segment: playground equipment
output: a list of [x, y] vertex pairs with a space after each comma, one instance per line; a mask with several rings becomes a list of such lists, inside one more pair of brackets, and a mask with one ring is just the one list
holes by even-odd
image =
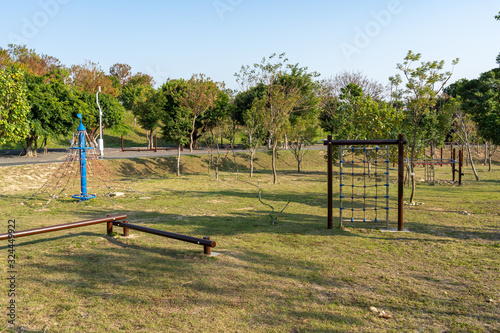
[[[391, 145], [398, 145], [398, 231], [403, 231], [403, 196], [404, 174], [404, 145], [406, 142], [400, 133], [398, 140], [333, 140], [331, 134], [324, 142], [328, 149], [328, 229], [333, 228], [333, 146], [339, 146], [340, 164], [340, 228], [345, 221], [356, 222], [360, 221], [365, 222], [385, 222], [388, 227], [389, 217], [389, 147], [382, 148], [380, 147], [369, 148], [365, 147], [359, 148], [342, 146]], [[367, 184], [367, 177], [371, 176], [366, 167], [369, 162], [367, 154], [370, 150], [375, 152], [375, 157], [371, 163], [375, 166], [374, 175], [374, 184]], [[363, 165], [363, 173], [358, 173], [354, 172], [354, 153], [359, 149], [364, 154]], [[345, 172], [345, 167], [346, 161], [343, 157], [343, 151], [351, 151], [351, 172]], [[348, 199], [347, 201], [351, 203], [351, 217], [346, 219], [343, 211], [347, 208], [343, 206], [344, 199]], [[379, 173], [379, 151], [386, 151], [386, 156], [382, 163], [385, 164], [384, 171]], [[363, 180], [363, 185], [357, 185], [355, 182], [355, 176], [362, 176]], [[363, 211], [363, 218], [354, 217], [354, 211]], [[385, 218], [379, 218], [378, 210], [386, 210]], [[354, 204], [355, 200], [362, 201], [361, 208], [357, 209]], [[343, 189], [348, 186], [351, 186], [351, 196], [346, 195], [347, 191]], [[349, 185], [344, 182], [346, 176], [351, 176], [351, 184]], [[355, 193], [355, 188], [361, 188], [363, 193], [359, 194]], [[370, 208], [367, 204], [369, 200], [373, 200], [374, 206]], [[379, 187], [385, 187], [385, 193], [379, 193]], [[382, 198], [383, 207], [378, 206], [379, 198]], [[371, 208], [372, 210], [371, 218], [366, 217]], [[385, 183], [380, 185], [381, 178], [385, 178]], [[370, 194], [369, 190], [370, 188], [375, 189]], [[379, 178], [380, 175], [384, 176]]]
[[[459, 185], [462, 185], [463, 167], [463, 148], [458, 151], [458, 160], [457, 157], [457, 149], [451, 145], [450, 155], [450, 159], [443, 159], [443, 148], [441, 148], [441, 152], [440, 159], [433, 159], [433, 150], [431, 146], [431, 158], [421, 159], [417, 159], [413, 161], [413, 166], [424, 166], [425, 180], [428, 184], [436, 182], [435, 177], [435, 168], [438, 166], [442, 167], [444, 165], [451, 165], [452, 177], [452, 181], [455, 182], [456, 176], [457, 171], [458, 173], [458, 181]], [[456, 166], [458, 163], [458, 171]]]
[[92, 194], [88, 194], [87, 189], [87, 183], [86, 150], [89, 149], [94, 149], [94, 147], [86, 147], [86, 129], [83, 124], [82, 115], [78, 113], [78, 117], [81, 121], [77, 131], [78, 144], [70, 149], [78, 150], [79, 158], [81, 186], [81, 193], [78, 195], [72, 195], [72, 197], [81, 201], [89, 200], [94, 198], [97, 196]]
[[[50, 177], [43, 186], [25, 201], [36, 198], [43, 198], [45, 201], [44, 207], [48, 205], [53, 199], [68, 197], [67, 190], [79, 190], [79, 194], [70, 194], [69, 197], [82, 201], [87, 201], [96, 198], [99, 194], [109, 198], [116, 193], [119, 187], [117, 186], [118, 182], [115, 178], [112, 173], [101, 161], [99, 157], [99, 153], [96, 148], [87, 144], [91, 142], [84, 125], [81, 114], [79, 114], [80, 123], [76, 133], [73, 137], [71, 141], [70, 151], [65, 160]], [[121, 187], [123, 190], [136, 192], [129, 188]]]
[[204, 254], [211, 255], [211, 248], [216, 246], [216, 242], [211, 240], [207, 235], [204, 239], [178, 234], [132, 224], [126, 221], [128, 215], [122, 214], [118, 215], [107, 215], [106, 217], [63, 224], [26, 230], [10, 233], [0, 234], [0, 241], [10, 239], [34, 235], [68, 229], [103, 223], [107, 223], [107, 232], [108, 236], [112, 234], [113, 230], [113, 226], [122, 227], [124, 236], [129, 236], [129, 229], [132, 229], [147, 233], [153, 234], [199, 245], [204, 246]]

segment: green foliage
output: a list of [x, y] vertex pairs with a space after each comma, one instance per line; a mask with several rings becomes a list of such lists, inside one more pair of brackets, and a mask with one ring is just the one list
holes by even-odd
[[162, 115], [162, 124], [163, 122], [162, 132], [165, 139], [169, 141], [173, 141], [180, 146], [189, 143], [189, 137], [191, 125], [190, 116], [190, 110], [179, 105], [178, 98], [184, 94], [187, 83], [184, 79], [180, 79], [178, 80], [170, 80], [161, 86], [161, 90], [164, 97], [164, 107]]
[[342, 94], [338, 98], [331, 98], [325, 103], [319, 118], [321, 126], [324, 130], [332, 134], [334, 139], [358, 139], [362, 140], [373, 139], [396, 139], [398, 134], [401, 133], [404, 114], [383, 101], [375, 101], [369, 96], [364, 94], [360, 87], [352, 83], [342, 89]]
[[30, 133], [26, 137], [28, 147], [30, 148], [31, 142], [40, 137], [48, 137], [68, 134], [72, 129], [75, 117], [75, 107], [80, 105], [77, 96], [74, 95], [70, 87], [64, 84], [64, 82], [54, 78], [50, 79], [46, 76], [28, 75], [26, 80], [29, 91], [28, 98], [30, 105], [29, 121]]
[[137, 74], [127, 79], [126, 83], [122, 87], [121, 93], [119, 99], [127, 110], [133, 111], [136, 103], [145, 99], [145, 96], [152, 87], [152, 83], [153, 81], [151, 77], [145, 74], [137, 73]]
[[4, 69], [0, 69], [0, 145], [10, 142], [19, 142], [27, 135], [29, 130], [27, 118], [28, 117], [29, 107], [26, 84], [24, 82], [24, 74], [21, 70], [14, 67], [8, 67]]
[[[405, 58], [403, 63], [397, 64], [397, 68], [402, 72], [406, 80], [405, 88], [401, 92], [395, 91], [391, 97], [394, 99], [396, 105], [401, 103], [405, 112], [405, 136], [409, 138], [410, 162], [412, 185], [412, 193], [409, 200], [413, 203], [415, 191], [415, 178], [413, 170], [413, 164], [414, 158], [422, 147], [430, 142], [440, 142], [444, 140], [444, 136], [450, 128], [440, 128], [434, 127], [440, 124], [446, 124], [447, 115], [437, 103], [439, 96], [452, 75], [452, 71], [443, 71], [445, 61], [422, 61], [419, 66], [414, 67], [415, 63], [421, 60], [421, 53], [414, 53], [410, 50]], [[392, 84], [397, 86], [402, 83], [401, 75], [397, 74], [396, 76], [390, 78]], [[452, 60], [453, 67], [458, 63], [459, 59]]]
[[[78, 106], [78, 113], [82, 113], [84, 123], [87, 129], [90, 139], [94, 141], [99, 130], [99, 110], [96, 103], [96, 95], [76, 89], [74, 90], [81, 102]], [[103, 116], [102, 117], [102, 125], [103, 129], [113, 127], [119, 125], [121, 122], [122, 117], [125, 111], [123, 105], [114, 97], [104, 93], [99, 95], [99, 103], [102, 109]]]
[[462, 108], [471, 115], [473, 119], [477, 124], [480, 135], [486, 140], [496, 144], [500, 144], [500, 68], [496, 68], [481, 74], [478, 79], [470, 80], [461, 80], [450, 86], [447, 90], [449, 94], [455, 97], [460, 97], [462, 102]]
[[138, 123], [145, 129], [151, 133], [152, 133], [158, 124], [161, 118], [165, 102], [165, 98], [161, 90], [154, 90], [153, 88], [149, 88], [144, 90], [145, 94], [144, 99], [136, 101], [135, 105], [132, 110], [134, 114], [137, 118]]

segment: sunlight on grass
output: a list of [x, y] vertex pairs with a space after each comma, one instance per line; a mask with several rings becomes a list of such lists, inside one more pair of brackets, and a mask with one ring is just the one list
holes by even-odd
[[[51, 332], [116, 332], [123, 331], [156, 332], [404, 332], [490, 332], [500, 330], [498, 304], [500, 300], [499, 165], [490, 174], [479, 164], [481, 182], [475, 182], [467, 169], [463, 187], [444, 183], [429, 185], [419, 182], [416, 199], [424, 205], [405, 208], [405, 226], [409, 233], [383, 233], [378, 230], [381, 225], [347, 223], [344, 229], [326, 229], [326, 180], [324, 151], [310, 151], [304, 160], [303, 173], [297, 174], [292, 154], [280, 152], [278, 185], [272, 185], [269, 154], [259, 153], [255, 178], [248, 177], [246, 155], [238, 155], [239, 175], [234, 168], [223, 170], [218, 181], [208, 172], [207, 157], [183, 156], [183, 177], [175, 178], [172, 159], [160, 158], [105, 161], [108, 166], [138, 192], [115, 198], [115, 206], [103, 197], [82, 204], [66, 200], [54, 201], [44, 209], [20, 202], [33, 193], [54, 167], [49, 165], [0, 168], [0, 177], [9, 189], [0, 195], [3, 222], [15, 218], [18, 230], [101, 217], [111, 213], [124, 213], [132, 223], [197, 237], [209, 236], [217, 242], [216, 257], [203, 256], [202, 247], [131, 230], [132, 238], [107, 237], [104, 224], [17, 239], [18, 271], [18, 329]], [[269, 214], [272, 210], [258, 201], [258, 183], [262, 190], [262, 200], [279, 212], [289, 200], [289, 205], [273, 226]], [[395, 222], [396, 185], [391, 187], [391, 219]], [[437, 168], [436, 179], [451, 180], [450, 169]], [[8, 303], [5, 282], [2, 294], [2, 304]], [[31, 175], [30, 182], [22, 182], [22, 175]], [[378, 317], [383, 310], [392, 318]], [[6, 261], [1, 274], [7, 276]], [[6, 242], [0, 249], [7, 255]]]

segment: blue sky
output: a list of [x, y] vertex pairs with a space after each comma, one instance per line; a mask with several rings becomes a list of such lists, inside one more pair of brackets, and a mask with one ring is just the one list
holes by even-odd
[[318, 72], [325, 78], [344, 70], [355, 70], [386, 84], [387, 78], [397, 73], [396, 64], [402, 61], [409, 49], [422, 54], [424, 60], [445, 60], [450, 69], [451, 59], [460, 58], [451, 81], [463, 78], [471, 79], [496, 66], [495, 59], [500, 52], [500, 22], [493, 18], [500, 10], [499, 0], [468, 1], [367, 0], [340, 1], [312, 0], [307, 1], [221, 0], [190, 0], [180, 1], [158, 0], [131, 1], [59, 0], [15, 1], [0, 0], [0, 47], [6, 48], [8, 43], [24, 44], [38, 52], [58, 57], [64, 65], [80, 64], [87, 60], [99, 63], [106, 72], [116, 62], [131, 64], [133, 72], [142, 72], [152, 75], [159, 85], [169, 78], [189, 77], [194, 73], [203, 73], [218, 81], [224, 81], [229, 88], [238, 88], [233, 75], [243, 65], [250, 65], [273, 53], [285, 52], [290, 61]]

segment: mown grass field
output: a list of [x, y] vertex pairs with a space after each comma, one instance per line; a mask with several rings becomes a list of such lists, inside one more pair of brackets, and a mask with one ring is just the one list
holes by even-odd
[[[7, 243], [1, 244], [1, 302], [3, 310], [0, 320], [1, 331], [49, 332], [389, 332], [500, 332], [500, 167], [498, 155], [492, 173], [479, 164], [480, 182], [476, 182], [468, 168], [461, 187], [452, 184], [418, 185], [416, 198], [422, 205], [405, 207], [405, 233], [382, 233], [375, 224], [349, 223], [342, 229], [327, 230], [326, 225], [326, 168], [323, 151], [311, 151], [306, 156], [302, 173], [298, 175], [292, 155], [280, 152], [278, 185], [271, 185], [270, 156], [264, 153], [257, 154], [257, 174], [251, 179], [245, 169], [247, 162], [245, 155], [238, 155], [239, 176], [232, 167], [222, 172], [218, 182], [208, 170], [207, 156], [183, 157], [183, 177], [174, 177], [174, 159], [162, 158], [106, 161], [107, 165], [135, 191], [114, 199], [115, 205], [105, 198], [83, 203], [75, 203], [67, 199], [56, 201], [42, 209], [36, 200], [19, 204], [36, 189], [57, 165], [1, 167], [0, 176], [4, 189], [0, 195], [1, 225], [5, 230], [8, 219], [16, 219], [18, 230], [100, 217], [110, 213], [126, 213], [131, 223], [199, 237], [209, 236], [217, 242], [216, 256], [204, 257], [202, 247], [131, 230], [132, 238], [107, 237], [105, 224], [16, 239], [17, 264], [16, 327], [7, 326]], [[258, 186], [262, 187], [262, 200], [280, 211], [289, 200], [289, 206], [272, 226], [270, 209], [258, 201]], [[450, 167], [437, 168], [436, 179], [451, 180]], [[396, 186], [391, 186], [391, 219], [395, 221]]]

